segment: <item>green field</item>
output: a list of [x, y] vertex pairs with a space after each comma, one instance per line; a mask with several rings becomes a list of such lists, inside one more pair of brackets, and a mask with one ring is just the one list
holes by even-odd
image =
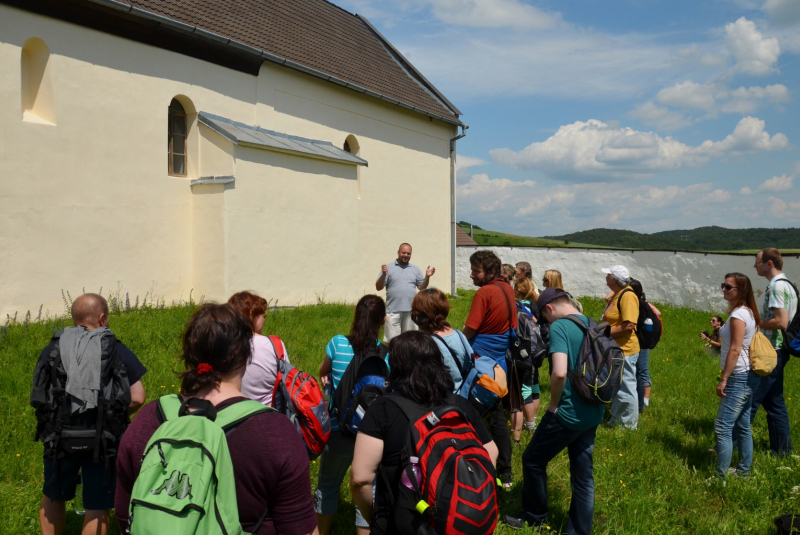
[[[769, 455], [765, 417], [761, 413], [754, 424], [755, 454], [752, 478], [745, 480], [730, 479], [726, 487], [705, 484], [714, 467], [708, 450], [713, 444], [713, 425], [718, 403], [714, 391], [719, 361], [704, 354], [698, 333], [708, 327], [709, 314], [659, 304], [664, 317], [665, 335], [658, 348], [651, 353], [650, 365], [653, 382], [652, 405], [642, 416], [638, 431], [598, 429], [595, 452], [596, 505], [594, 534], [774, 534], [772, 519], [780, 514], [800, 511], [800, 457], [774, 458]], [[11, 324], [0, 343], [0, 450], [5, 459], [0, 465], [0, 533], [37, 533], [37, 513], [42, 481], [41, 444], [32, 442], [35, 419], [27, 402], [35, 360], [51, 334], [53, 320], [29, 325]], [[111, 316], [111, 328], [130, 346], [150, 370], [143, 380], [150, 400], [179, 389], [175, 374], [180, 334], [192, 309], [187, 306], [155, 310], [136, 310]], [[271, 311], [263, 331], [280, 335], [285, 341], [294, 364], [316, 375], [327, 342], [335, 334], [348, 332], [353, 310], [347, 305], [327, 304]], [[565, 527], [570, 495], [567, 456], [563, 452], [550, 465], [550, 533], [560, 533]], [[500, 495], [501, 514], [519, 511], [521, 496], [521, 448], [514, 449], [514, 488]], [[792, 423], [799, 421], [800, 373], [794, 360], [786, 369], [786, 397]], [[354, 509], [345, 483], [333, 534], [351, 534]], [[464, 293], [453, 301], [452, 324], [463, 327], [473, 293]], [[601, 300], [582, 299], [588, 315], [597, 317], [601, 314]], [[81, 518], [70, 512], [68, 533], [78, 533]], [[550, 397], [546, 373], [542, 377], [542, 412]], [[501, 524], [496, 533], [508, 534], [513, 532]], [[312, 488], [315, 481], [317, 463], [312, 463]], [[796, 428], [793, 441], [800, 443]], [[523, 446], [530, 439], [523, 434]]]
[[[572, 242], [566, 243], [562, 240], [557, 240], [516, 235], [494, 231], [478, 229], [473, 229], [473, 239], [478, 245], [497, 246], [534, 247], [562, 247], [585, 248], [599, 248], [603, 249], [608, 247], [600, 247], [583, 243], [574, 243]], [[461, 225], [462, 230], [469, 234], [469, 227]]]

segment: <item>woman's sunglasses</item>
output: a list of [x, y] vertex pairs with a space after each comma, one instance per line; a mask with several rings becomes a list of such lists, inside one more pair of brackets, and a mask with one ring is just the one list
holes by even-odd
[[730, 291], [734, 289], [737, 289], [737, 287], [731, 285], [726, 283], [722, 283], [720, 286], [720, 288], [724, 291]]

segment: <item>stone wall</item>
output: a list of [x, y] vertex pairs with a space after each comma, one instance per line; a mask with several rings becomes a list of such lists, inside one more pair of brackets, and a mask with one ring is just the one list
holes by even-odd
[[[593, 250], [569, 248], [497, 247], [458, 247], [457, 252], [457, 288], [474, 288], [470, 279], [469, 256], [477, 250], [492, 250], [505, 263], [529, 262], [533, 269], [534, 280], [539, 287], [545, 270], [556, 269], [561, 272], [565, 289], [577, 296], [603, 297], [608, 291], [601, 268], [619, 264], [625, 265], [633, 277], [641, 281], [649, 300], [679, 306], [711, 311], [724, 311], [725, 305], [719, 286], [727, 272], [740, 272], [749, 276], [753, 282], [759, 304], [767, 281], [757, 276], [753, 266], [755, 255], [737, 255], [652, 251], [606, 250]], [[784, 256], [784, 271], [789, 279], [796, 283], [800, 280], [800, 255]]]

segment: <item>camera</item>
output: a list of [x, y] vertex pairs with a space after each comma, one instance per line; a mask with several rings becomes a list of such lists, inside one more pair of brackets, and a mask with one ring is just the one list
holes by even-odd
[[708, 331], [707, 330], [703, 330], [705, 331], [702, 331], [701, 335], [706, 335], [704, 336], [708, 337], [710, 336]]

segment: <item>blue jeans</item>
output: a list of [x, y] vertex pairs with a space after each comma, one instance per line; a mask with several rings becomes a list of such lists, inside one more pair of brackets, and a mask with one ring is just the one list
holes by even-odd
[[731, 461], [733, 446], [733, 437], [735, 432], [739, 458], [736, 471], [743, 477], [749, 476], [753, 455], [753, 444], [750, 423], [750, 411], [752, 406], [753, 394], [761, 379], [752, 372], [734, 374], [729, 377], [724, 391], [726, 397], [721, 398], [715, 423], [716, 444], [715, 449], [718, 456], [715, 474], [723, 479]]
[[[320, 457], [320, 464], [318, 476], [318, 486], [315, 492], [314, 506], [316, 514], [328, 515], [336, 513], [338, 508], [339, 492], [346, 473], [352, 462], [355, 440], [344, 437], [340, 431], [333, 431], [324, 451]], [[355, 525], [359, 527], [368, 528], [369, 526], [356, 505], [355, 510]]]
[[639, 412], [638, 407], [637, 380], [637, 365], [639, 354], [638, 353], [624, 357], [624, 364], [622, 381], [620, 389], [612, 402], [611, 411], [613, 422], [623, 427], [633, 429], [637, 429]]
[[644, 388], [652, 386], [651, 379], [649, 372], [649, 349], [644, 349], [640, 351], [637, 363], [637, 370], [636, 374], [638, 403], [639, 413], [644, 407]]
[[594, 506], [593, 452], [596, 430], [596, 426], [586, 430], [572, 430], [561, 424], [553, 413], [546, 411], [523, 455], [523, 492], [522, 497], [525, 520], [530, 524], [536, 525], [547, 521], [549, 510], [547, 504], [547, 465], [558, 453], [567, 448], [570, 466], [570, 479], [572, 492], [567, 529], [567, 534], [586, 535], [591, 533]]
[[790, 358], [789, 354], [783, 350], [777, 350], [778, 362], [776, 367], [769, 375], [759, 378], [759, 384], [753, 396], [752, 408], [750, 414], [751, 424], [757, 413], [759, 406], [763, 406], [766, 413], [770, 444], [770, 450], [774, 453], [780, 455], [789, 455], [792, 449], [790, 434], [790, 426], [788, 414], [783, 395], [784, 369]]

